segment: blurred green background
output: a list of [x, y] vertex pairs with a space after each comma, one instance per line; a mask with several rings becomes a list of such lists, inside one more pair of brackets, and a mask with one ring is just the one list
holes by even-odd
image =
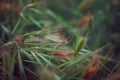
[[[23, 34], [26, 33], [33, 31], [40, 30], [47, 28], [51, 28], [58, 27], [58, 25], [62, 26], [63, 30], [63, 34], [71, 33], [68, 36], [67, 34], [68, 37], [75, 34], [78, 36], [82, 36], [87, 34], [88, 33], [89, 33], [88, 38], [88, 47], [93, 50], [98, 48], [110, 42], [115, 43], [119, 43], [119, 38], [120, 40], [119, 34], [120, 30], [119, 25], [120, 20], [118, 19], [120, 15], [119, 4], [119, 0], [105, 0], [107, 1], [101, 0], [17, 0], [19, 1], [11, 0], [1, 0], [1, 4], [2, 4], [2, 2], [7, 4], [8, 2], [8, 5], [1, 5], [0, 15], [0, 35], [1, 39], [5, 38], [6, 39], [7, 39], [6, 36], [10, 38], [10, 36]], [[85, 24], [81, 26], [80, 24], [82, 21], [82, 19], [89, 13], [92, 17], [91, 21], [88, 21], [82, 24]], [[71, 41], [74, 41], [73, 37], [70, 37]]]

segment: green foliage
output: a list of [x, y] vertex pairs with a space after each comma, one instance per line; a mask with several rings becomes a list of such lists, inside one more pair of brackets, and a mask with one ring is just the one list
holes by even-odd
[[[1, 34], [0, 37], [0, 79], [3, 80], [85, 80], [83, 79], [90, 80], [96, 79], [99, 80], [104, 80], [109, 79], [108, 77], [109, 73], [105, 73], [106, 69], [112, 73], [106, 65], [108, 61], [114, 61], [118, 63], [113, 69], [119, 70], [119, 62], [114, 60], [111, 58], [112, 54], [112, 49], [108, 50], [109, 53], [105, 52], [104, 56], [102, 55], [105, 49], [106, 49], [112, 45], [105, 46], [105, 44], [108, 44], [110, 31], [108, 30], [108, 26], [112, 24], [113, 18], [111, 12], [110, 14], [110, 9], [112, 4], [112, 0], [103, 1], [105, 0], [96, 1], [98, 0], [39, 0], [41, 1], [33, 0], [18, 0], [18, 2], [13, 0], [13, 1], [9, 3], [10, 6], [18, 5], [14, 6], [19, 8], [17, 13], [11, 7], [10, 10], [11, 14], [6, 14], [10, 20], [5, 20], [4, 23], [0, 23]], [[118, 36], [114, 36], [115, 38], [119, 38]], [[105, 74], [105, 78], [101, 76]], [[116, 74], [120, 74], [118, 71]], [[7, 40], [5, 39], [7, 35]], [[102, 77], [99, 79], [97, 78]], [[110, 75], [115, 76], [111, 74]]]

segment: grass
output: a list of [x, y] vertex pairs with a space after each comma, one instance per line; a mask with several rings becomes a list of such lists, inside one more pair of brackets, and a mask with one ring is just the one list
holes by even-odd
[[[114, 51], [112, 51], [114, 46], [101, 40], [108, 40], [104, 38], [106, 35], [101, 36], [102, 32], [99, 26], [106, 26], [102, 20], [108, 14], [109, 10], [105, 11], [106, 9], [96, 5], [98, 3], [94, 0], [89, 3], [84, 1], [75, 1], [69, 0], [67, 3], [67, 0], [54, 0], [59, 3], [54, 4], [48, 0], [43, 0], [39, 1], [33, 0], [29, 0], [24, 2], [23, 0], [18, 0], [18, 2], [12, 1], [14, 2], [8, 2], [9, 6], [8, 9], [13, 14], [3, 14], [9, 16], [11, 20], [11, 23], [9, 19], [7, 23], [0, 23], [0, 26], [2, 30], [0, 38], [0, 79], [3, 80], [119, 80], [120, 73], [119, 70], [119, 66], [120, 62], [112, 58]], [[115, 63], [115, 66], [111, 69], [107, 66], [114, 66], [108, 63]], [[99, 10], [95, 9], [94, 5], [101, 8]], [[11, 6], [14, 7], [19, 7], [11, 9]], [[103, 0], [99, 1], [104, 4]], [[105, 7], [109, 7], [108, 3]], [[0, 13], [4, 13], [0, 9]], [[14, 5], [18, 3], [20, 5]], [[103, 31], [106, 31], [105, 27]], [[1, 4], [5, 4], [4, 2]], [[17, 14], [17, 16], [14, 15]], [[110, 17], [110, 15], [107, 16]], [[96, 37], [99, 36], [101, 37]], [[7, 35], [7, 40], [6, 38]]]

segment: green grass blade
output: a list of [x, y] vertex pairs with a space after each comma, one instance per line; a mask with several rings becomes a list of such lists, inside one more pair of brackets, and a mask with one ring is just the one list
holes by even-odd
[[39, 57], [36, 55], [37, 54], [32, 51], [30, 51], [31, 54], [35, 59], [38, 63], [41, 63]]
[[20, 77], [22, 80], [26, 80], [26, 78], [24, 68], [23, 62], [20, 54], [18, 52], [18, 64], [20, 71], [19, 75], [20, 73]]
[[14, 27], [12, 31], [12, 34], [14, 34], [19, 26], [21, 22], [21, 18], [19, 18], [19, 19]]

